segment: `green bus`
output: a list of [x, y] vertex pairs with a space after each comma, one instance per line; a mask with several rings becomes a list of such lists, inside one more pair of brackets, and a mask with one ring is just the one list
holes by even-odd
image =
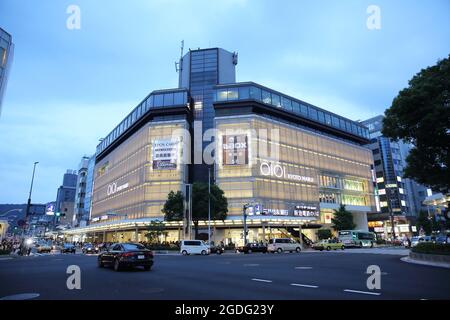
[[338, 239], [343, 243], [345, 247], [368, 247], [372, 248], [376, 240], [375, 234], [374, 233], [362, 230], [342, 230], [338, 232]]

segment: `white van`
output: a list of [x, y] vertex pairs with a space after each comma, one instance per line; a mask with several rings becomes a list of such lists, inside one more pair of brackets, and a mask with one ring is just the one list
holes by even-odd
[[278, 238], [276, 239], [270, 239], [267, 250], [272, 253], [276, 252], [281, 253], [285, 251], [292, 252], [300, 252], [301, 250], [301, 244], [291, 239], [287, 238]]
[[180, 253], [184, 255], [197, 254], [206, 255], [210, 254], [210, 247], [204, 242], [200, 240], [182, 240], [181, 243], [180, 249]]

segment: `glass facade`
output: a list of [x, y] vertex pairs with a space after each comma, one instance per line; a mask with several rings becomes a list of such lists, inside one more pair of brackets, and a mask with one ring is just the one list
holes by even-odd
[[[135, 219], [147, 217], [162, 217], [161, 210], [169, 192], [181, 190], [182, 184], [187, 183], [187, 174], [186, 165], [181, 162], [184, 151], [182, 145], [184, 138], [183, 134], [177, 135], [177, 130], [189, 128], [187, 121], [153, 121], [146, 124], [123, 143], [96, 164], [94, 170], [95, 180], [92, 198], [92, 218], [96, 220], [117, 219]], [[164, 154], [171, 154], [167, 158], [161, 157], [159, 145], [167, 145], [166, 150], [171, 149]]]
[[[254, 115], [235, 117], [224, 117], [216, 118], [216, 126], [219, 130], [218, 151], [216, 170], [217, 183], [224, 191], [228, 199], [230, 215], [242, 215], [242, 204], [247, 203], [256, 203], [261, 206], [260, 210], [267, 215], [294, 216], [296, 207], [301, 206], [319, 207], [321, 203], [330, 203], [351, 205], [353, 210], [366, 212], [375, 209], [374, 193], [371, 175], [372, 154], [368, 149], [297, 128], [275, 120]], [[238, 132], [237, 136], [246, 135], [249, 142], [248, 147], [245, 151], [249, 156], [250, 160], [230, 163], [222, 154], [226, 155], [228, 151], [219, 151], [228, 148], [221, 142], [230, 139], [230, 132]], [[279, 131], [279, 143], [259, 136], [260, 129], [270, 131], [275, 130]], [[261, 149], [272, 150], [272, 144], [277, 144], [279, 150], [277, 155], [269, 153], [261, 154]]]
[[171, 90], [155, 91], [149, 95], [136, 107], [133, 110], [109, 135], [107, 135], [97, 147], [96, 153], [99, 154], [112, 144], [115, 140], [121, 136], [134, 124], [143, 117], [146, 113], [152, 109], [161, 108], [167, 108], [177, 106], [189, 106], [189, 100], [188, 91], [184, 89], [175, 89]]
[[8, 75], [12, 61], [13, 57], [14, 46], [12, 42], [12, 37], [7, 32], [0, 28], [0, 113], [1, 115], [3, 95], [6, 89]]
[[297, 114], [309, 120], [320, 123], [365, 139], [369, 139], [369, 131], [364, 125], [339, 116], [302, 101], [279, 93], [273, 90], [266, 88], [254, 83], [239, 83], [237, 84], [216, 86], [215, 97], [215, 102], [222, 102], [244, 100], [255, 100], [259, 102]]

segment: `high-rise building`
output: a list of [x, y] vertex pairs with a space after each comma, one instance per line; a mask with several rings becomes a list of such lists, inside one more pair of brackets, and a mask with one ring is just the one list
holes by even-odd
[[67, 170], [63, 177], [63, 184], [59, 187], [57, 192], [56, 207], [56, 214], [57, 224], [61, 225], [68, 226], [73, 224], [74, 216], [74, 209], [76, 193], [77, 181], [77, 170]]
[[[153, 91], [102, 140], [96, 150], [91, 215], [91, 225], [68, 232], [72, 234], [101, 234], [105, 241], [143, 241], [147, 224], [154, 219], [164, 220], [162, 209], [170, 191], [182, 191], [187, 197], [186, 184], [208, 181], [209, 171], [214, 182], [223, 190], [228, 201], [228, 215], [226, 220], [213, 221], [213, 241], [243, 243], [243, 207], [247, 204], [248, 239], [253, 241], [266, 240], [270, 237], [300, 237], [300, 229], [307, 238], [315, 238], [316, 228], [330, 227], [333, 210], [344, 204], [351, 213], [358, 229], [367, 230], [367, 213], [376, 210], [372, 169], [373, 165], [372, 152], [365, 145], [369, 143], [369, 131], [364, 125], [325, 110], [304, 101], [252, 82], [235, 82], [237, 54], [218, 48], [191, 50], [179, 62], [179, 88]], [[168, 242], [186, 236], [182, 221], [166, 222]], [[203, 233], [208, 223], [202, 219], [198, 225]]]
[[3, 96], [6, 90], [8, 76], [11, 66], [13, 58], [14, 46], [11, 35], [1, 28], [0, 29], [0, 114], [1, 116]]
[[89, 157], [83, 156], [80, 162], [78, 169], [78, 174], [77, 178], [75, 198], [74, 211], [74, 215], [73, 226], [79, 226], [82, 219], [85, 214], [84, 208], [85, 202], [86, 190], [87, 182], [86, 184], [87, 177], [87, 173], [89, 161]]
[[400, 140], [394, 141], [382, 135], [382, 122], [384, 117], [381, 115], [361, 122], [369, 128], [370, 140], [368, 146], [372, 151], [374, 159], [374, 165], [381, 210], [382, 213], [391, 213], [398, 215], [413, 217], [417, 216], [420, 210], [426, 210], [426, 206], [422, 204], [427, 196], [431, 194], [431, 190], [409, 178], [404, 178], [404, 170], [406, 166], [406, 159], [412, 147], [411, 145]]

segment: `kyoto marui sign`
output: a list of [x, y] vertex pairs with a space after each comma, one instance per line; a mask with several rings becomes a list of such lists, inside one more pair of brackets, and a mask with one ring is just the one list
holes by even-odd
[[306, 176], [295, 174], [288, 172], [287, 167], [279, 163], [275, 163], [264, 161], [262, 161], [260, 165], [260, 171], [261, 175], [274, 177], [282, 179], [291, 180], [299, 182], [314, 183], [315, 181], [314, 177]]
[[118, 186], [116, 182], [112, 183], [107, 186], [107, 194], [108, 196], [112, 195], [129, 187], [129, 185], [130, 184], [126, 183], [122, 185]]

